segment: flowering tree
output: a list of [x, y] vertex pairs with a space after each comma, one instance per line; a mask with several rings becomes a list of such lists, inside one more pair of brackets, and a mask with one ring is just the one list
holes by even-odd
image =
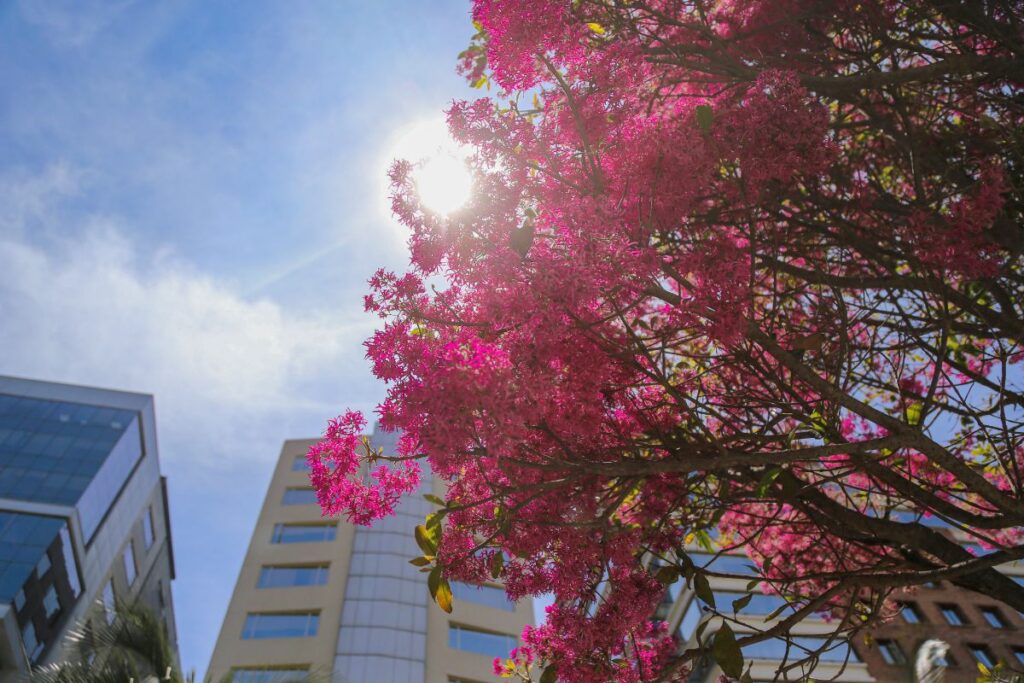
[[416, 530], [433, 595], [451, 610], [447, 579], [503, 582], [511, 599], [553, 591], [557, 600], [502, 672], [523, 677], [531, 663], [545, 681], [668, 681], [690, 667], [699, 650], [681, 652], [650, 615], [669, 582], [690, 581], [708, 602], [707, 575], [686, 553], [693, 544], [745, 552], [759, 568], [762, 589], [782, 594], [794, 605], [767, 630], [735, 636], [730, 608], [708, 646], [729, 676], [743, 676], [742, 645], [781, 635], [809, 614], [826, 612], [840, 638], [891, 614], [886, 599], [893, 591], [941, 579], [1024, 609], [1024, 589], [998, 570], [998, 565], [1024, 556], [1024, 389], [1024, 227], [1024, 5], [1017, 0], [475, 0], [478, 34], [460, 62], [469, 80], [498, 90], [498, 98], [455, 103], [448, 113], [452, 134], [471, 148], [476, 198], [452, 216], [437, 216], [420, 206], [409, 162], [392, 168], [394, 211], [411, 230], [409, 272], [375, 274], [365, 306], [385, 321], [367, 345], [374, 372], [390, 386], [379, 412], [384, 427], [403, 431], [397, 456], [385, 456], [360, 447], [361, 416], [346, 413], [309, 455], [324, 512], [365, 524], [390, 512], [399, 496], [415, 489], [421, 459], [449, 486], [437, 512]]

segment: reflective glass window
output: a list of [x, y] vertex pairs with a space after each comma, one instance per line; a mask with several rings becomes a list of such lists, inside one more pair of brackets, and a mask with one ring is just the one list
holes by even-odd
[[298, 471], [309, 472], [311, 468], [310, 467], [307, 460], [305, 455], [299, 455], [294, 458], [292, 465], [292, 471]]
[[276, 524], [273, 531], [271, 542], [285, 544], [315, 542], [327, 542], [335, 540], [337, 529], [335, 523], [326, 524], [320, 523], [292, 523], [288, 524]]
[[308, 679], [309, 673], [306, 669], [298, 668], [249, 668], [247, 669], [233, 669], [232, 674], [232, 683], [302, 683]]
[[309, 637], [317, 635], [319, 612], [309, 612], [307, 613], [251, 613], [247, 615], [242, 634], [242, 639], [260, 639]]
[[880, 654], [885, 662], [890, 665], [901, 665], [906, 663], [906, 658], [901, 648], [897, 642], [892, 640], [879, 640], [877, 642]]
[[488, 632], [460, 626], [449, 625], [449, 647], [456, 649], [484, 655], [493, 658], [507, 658], [510, 651], [518, 645], [517, 637], [511, 635]]
[[112, 624], [116, 616], [116, 608], [114, 588], [112, 579], [110, 580], [103, 589], [102, 600], [106, 620], [108, 624]]
[[134, 555], [133, 546], [133, 542], [129, 542], [126, 546], [123, 552], [123, 563], [126, 577], [126, 581], [129, 586], [133, 584], [136, 577], [137, 570]]
[[486, 585], [478, 586], [452, 581], [451, 585], [452, 593], [455, 599], [508, 611], [514, 611], [516, 605], [509, 600], [503, 588]]
[[1013, 652], [1015, 657], [1018, 661], [1019, 664], [1024, 665], [1024, 648], [1013, 648]]
[[44, 553], [40, 559], [36, 566], [36, 571], [37, 577], [41, 578], [49, 571], [51, 564], [48, 554]]
[[[0, 395], [0, 497], [72, 506], [78, 502], [119, 440], [136, 420], [136, 413], [132, 411], [41, 399], [5, 395]], [[142, 450], [136, 446], [137, 455]]]
[[319, 565], [315, 566], [262, 566], [257, 588], [291, 587], [298, 586], [323, 585], [327, 582], [328, 574], [328, 565]]
[[311, 488], [289, 488], [285, 490], [282, 501], [282, 505], [294, 505], [317, 504], [317, 499], [316, 492]]
[[900, 603], [901, 610], [900, 615], [905, 622], [911, 624], [918, 624], [924, 622], [925, 618], [917, 606], [912, 603]]
[[[778, 595], [758, 593], [753, 593], [748, 604], [741, 609], [738, 614], [763, 616], [771, 614], [788, 603], [786, 599]], [[722, 611], [731, 611], [733, 601], [743, 598], [748, 594], [741, 592], [720, 591], [715, 593], [716, 603]]]
[[6, 604], [17, 594], [34, 571], [41, 567], [48, 571], [50, 559], [42, 560], [62, 529], [66, 528], [66, 523], [62, 518], [30, 514], [0, 511], [0, 603]]
[[55, 586], [51, 585], [44, 595], [42, 603], [48, 620], [53, 618], [60, 610], [60, 603]]
[[677, 630], [677, 636], [681, 642], [688, 642], [693, 635], [704, 613], [699, 600], [693, 597], [690, 601]]
[[966, 623], [963, 615], [959, 609], [953, 605], [939, 605], [941, 613], [949, 625], [963, 625]]
[[996, 663], [992, 653], [986, 645], [978, 644], [969, 644], [968, 648], [972, 656], [978, 663], [982, 664], [988, 668], [993, 668]]
[[35, 628], [32, 622], [28, 622], [22, 629], [22, 637], [25, 649], [28, 654], [30, 660], [34, 663], [37, 661], [44, 648], [44, 643], [38, 640]]
[[[780, 660], [787, 655], [786, 641], [779, 639], [770, 639], [749, 645], [743, 648], [744, 655], [750, 659], [757, 659]], [[788, 653], [788, 661], [794, 661], [804, 658], [824, 645], [826, 641], [820, 638], [798, 636], [793, 638]], [[827, 650], [818, 655], [820, 662], [841, 662], [845, 661], [856, 662], [860, 661], [856, 654], [846, 641], [834, 641]]]
[[994, 628], [1001, 629], [1008, 628], [1008, 625], [999, 610], [993, 607], [982, 607], [981, 611], [986, 622]]
[[756, 575], [755, 565], [747, 556], [722, 554], [717, 556], [707, 553], [698, 553], [690, 552], [689, 556], [696, 566], [701, 567], [713, 572], [749, 576]]
[[155, 539], [154, 532], [152, 514], [152, 508], [148, 507], [143, 517], [143, 536], [145, 549], [147, 550], [152, 546]]

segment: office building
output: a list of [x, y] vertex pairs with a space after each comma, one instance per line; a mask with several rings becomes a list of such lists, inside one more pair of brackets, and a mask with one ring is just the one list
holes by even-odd
[[[205, 679], [214, 683], [230, 678], [236, 683], [272, 683], [295, 680], [332, 681], [336, 683], [480, 683], [496, 680], [491, 662], [515, 647], [524, 625], [533, 622], [531, 602], [509, 603], [500, 587], [453, 584], [454, 613], [446, 614], [429, 599], [426, 576], [408, 562], [421, 554], [411, 532], [435, 508], [422, 497], [423, 493], [441, 494], [440, 485], [426, 477], [419, 492], [402, 499], [395, 515], [360, 528], [335, 519], [323, 519], [309, 482], [305, 453], [316, 440], [291, 440], [283, 446], [246, 554]], [[394, 453], [394, 435], [377, 431], [371, 437], [372, 446]]]
[[174, 571], [165, 482], [159, 469], [153, 398], [147, 395], [5, 377], [0, 377], [0, 683], [16, 680], [34, 666], [63, 661], [70, 653], [64, 635], [89, 619], [112, 619], [115, 600], [142, 601], [163, 617], [174, 653], [178, 652], [171, 590]]
[[[835, 642], [822, 654], [814, 670], [798, 667], [789, 670], [784, 680], [831, 680], [855, 683], [910, 683], [915, 680], [913, 668], [919, 649], [926, 640], [937, 639], [947, 643], [945, 683], [975, 683], [979, 674], [978, 663], [990, 669], [999, 661], [1011, 669], [1024, 670], [1024, 618], [1018, 612], [985, 596], [942, 582], [938, 582], [896, 595], [902, 610], [897, 618], [847, 642]], [[753, 681], [773, 681], [785, 657], [792, 664], [823, 645], [836, 624], [810, 617], [797, 626], [787, 655], [787, 644], [779, 639], [762, 641], [744, 649], [745, 662], [751, 663]], [[700, 634], [703, 641], [713, 634], [717, 626], [699, 598], [680, 581], [670, 586], [654, 617], [668, 622], [679, 643], [680, 651], [696, 646], [697, 629], [703, 621], [711, 621]], [[755, 576], [751, 562], [743, 554], [712, 554], [693, 546], [687, 550], [696, 564], [714, 572], [737, 575], [742, 578], [708, 577], [719, 611], [730, 612], [732, 602], [746, 595], [748, 582]], [[786, 603], [780, 596], [760, 594], [756, 587], [752, 599], [741, 611], [743, 625], [732, 625], [738, 636], [772, 626]], [[722, 672], [709, 657], [700, 663], [687, 679], [692, 683], [712, 683]], [[1018, 562], [999, 569], [1024, 584], [1024, 564]], [[925, 518], [925, 524], [943, 526], [936, 518]], [[960, 534], [946, 530], [968, 546]]]

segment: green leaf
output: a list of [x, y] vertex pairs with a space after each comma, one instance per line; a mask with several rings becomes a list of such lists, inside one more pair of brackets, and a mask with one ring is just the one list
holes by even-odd
[[712, 656], [726, 675], [732, 678], [739, 678], [743, 672], [743, 656], [730, 626], [726, 623], [722, 623], [714, 638], [712, 646]]
[[752, 592], [742, 597], [732, 601], [733, 612], [738, 613], [749, 604], [753, 596]]
[[432, 557], [425, 556], [421, 556], [413, 559], [408, 562], [414, 566], [421, 567], [430, 565], [432, 561]]
[[447, 514], [447, 510], [443, 509], [430, 514], [426, 518], [426, 526], [429, 530], [433, 530], [438, 527], [439, 527], [444, 518]]
[[451, 613], [452, 609], [452, 594], [448, 581], [442, 577], [440, 566], [436, 566], [430, 573], [428, 577], [428, 589], [433, 600], [447, 613]]
[[428, 493], [423, 496], [427, 501], [443, 507], [447, 506], [446, 505], [445, 501], [439, 497], [433, 494]]
[[451, 614], [453, 607], [453, 598], [451, 589], [447, 580], [442, 578], [439, 584], [435, 596], [435, 600], [441, 609], [447, 613]]
[[787, 602], [781, 605], [765, 617], [765, 622], [771, 621], [778, 617], [783, 611], [790, 607], [789, 603]]
[[707, 552], [714, 552], [714, 545], [712, 540], [706, 529], [701, 529], [695, 532], [695, 536], [698, 544], [701, 548]]
[[490, 574], [493, 579], [497, 579], [500, 575], [504, 566], [504, 560], [503, 553], [499, 551], [492, 556], [490, 560]]
[[758, 498], [763, 498], [766, 494], [771, 485], [775, 480], [783, 471], [781, 467], [772, 467], [764, 475], [758, 485], [755, 493]]
[[709, 131], [713, 122], [713, 109], [708, 105], [698, 105], [695, 110], [697, 122], [702, 131]]
[[539, 680], [539, 683], [556, 683], [558, 676], [558, 667], [554, 664], [549, 664], [544, 670]]
[[702, 645], [701, 640], [703, 633], [712, 621], [706, 620], [700, 623], [695, 633], [696, 642], [700, 645]]
[[711, 588], [707, 577], [705, 573], [701, 572], [694, 575], [694, 585], [696, 594], [702, 601], [713, 609], [716, 608], [714, 594]]
[[664, 585], [669, 585], [674, 583], [680, 578], [680, 572], [677, 567], [670, 565], [661, 568], [656, 575], [656, 580]]
[[752, 591], [756, 587], [762, 582], [763, 579], [757, 578], [748, 582], [745, 590], [748, 592]]
[[743, 675], [740, 679], [740, 683], [754, 683], [752, 677], [750, 673], [750, 669], [746, 670]]
[[437, 547], [436, 536], [424, 525], [416, 525], [414, 533], [415, 539], [419, 547], [423, 550], [426, 555], [437, 555]]

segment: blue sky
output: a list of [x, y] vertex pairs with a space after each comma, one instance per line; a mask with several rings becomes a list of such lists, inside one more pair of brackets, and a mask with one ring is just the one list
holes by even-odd
[[468, 3], [333, 0], [293, 2], [11, 0], [0, 8], [0, 373], [154, 393], [163, 468], [169, 479], [178, 578], [174, 586], [183, 664], [204, 673], [282, 439], [318, 434], [327, 418], [348, 407], [370, 410], [384, 392], [369, 374], [361, 343], [375, 324], [360, 310], [366, 280], [379, 265], [400, 269], [405, 261], [404, 235], [386, 213], [383, 173], [403, 128], [438, 116], [452, 99], [479, 96], [454, 74], [455, 58], [472, 34]]

